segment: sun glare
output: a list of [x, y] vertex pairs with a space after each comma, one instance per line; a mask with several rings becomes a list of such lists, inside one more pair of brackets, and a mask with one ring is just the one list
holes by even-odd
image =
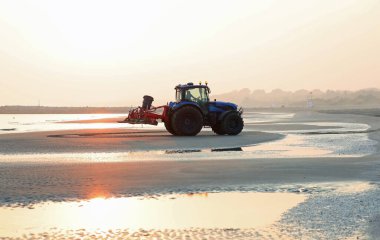
[[[137, 54], [134, 49], [142, 49], [138, 46], [143, 42], [147, 31], [153, 28], [154, 19], [159, 17], [161, 13], [159, 10], [159, 5], [152, 2], [147, 6], [143, 1], [131, 1], [111, 2], [87, 1], [80, 1], [75, 3], [75, 9], [70, 2], [49, 1], [38, 7], [46, 10], [46, 16], [49, 20], [53, 33], [51, 36], [57, 43], [53, 52], [60, 51], [60, 54], [71, 59], [88, 60], [95, 56], [108, 58], [115, 57], [121, 52], [127, 51], [131, 55]], [[52, 48], [46, 50], [52, 53]]]

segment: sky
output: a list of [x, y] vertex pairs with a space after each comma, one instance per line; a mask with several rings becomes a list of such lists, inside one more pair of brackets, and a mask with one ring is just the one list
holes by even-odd
[[214, 95], [244, 88], [270, 90], [279, 89], [292, 91], [300, 89], [343, 90], [356, 90], [364, 88], [380, 88], [380, 0], [285, 0], [183, 1], [179, 0], [167, 1], [149, 0], [133, 1], [102, 1], [0, 0], [0, 105], [31, 105], [60, 106], [126, 106], [140, 104], [144, 94], [152, 95], [155, 99], [154, 105], [164, 104], [174, 98], [174, 86], [180, 83], [207, 81]]

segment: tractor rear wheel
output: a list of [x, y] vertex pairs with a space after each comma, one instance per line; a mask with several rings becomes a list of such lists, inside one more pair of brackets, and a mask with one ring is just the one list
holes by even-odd
[[228, 113], [223, 119], [220, 125], [220, 127], [221, 131], [225, 134], [232, 135], [238, 135], [242, 130], [244, 126], [244, 123], [242, 117], [237, 113], [239, 112], [230, 112], [232, 113]]
[[198, 134], [202, 128], [203, 126], [203, 117], [200, 111], [194, 107], [190, 106], [184, 106], [173, 113], [171, 120], [171, 125], [175, 134], [175, 135], [188, 136], [194, 136]]
[[165, 120], [164, 125], [165, 127], [168, 132], [173, 135], [176, 135], [171, 125], [170, 120], [166, 121]]

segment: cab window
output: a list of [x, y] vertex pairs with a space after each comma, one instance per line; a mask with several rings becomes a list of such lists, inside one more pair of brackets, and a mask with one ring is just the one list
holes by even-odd
[[191, 88], [193, 89], [188, 89], [184, 91], [184, 97], [182, 97], [186, 100], [196, 102], [202, 104], [200, 103], [205, 103], [209, 101], [208, 94], [207, 90], [204, 88]]
[[176, 102], [180, 102], [182, 100], [181, 91], [177, 89], [176, 92], [176, 97], [175, 95]]

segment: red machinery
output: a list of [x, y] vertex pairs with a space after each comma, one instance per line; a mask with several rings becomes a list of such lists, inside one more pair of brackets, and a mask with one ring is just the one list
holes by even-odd
[[120, 123], [141, 124], [145, 124], [156, 125], [158, 124], [157, 119], [161, 119], [162, 121], [166, 121], [167, 119], [167, 115], [169, 107], [169, 106], [165, 105], [156, 107], [152, 107], [152, 103], [154, 99], [150, 96], [144, 96], [143, 106], [142, 107], [138, 107], [130, 110], [128, 116], [124, 121], [120, 121]]

